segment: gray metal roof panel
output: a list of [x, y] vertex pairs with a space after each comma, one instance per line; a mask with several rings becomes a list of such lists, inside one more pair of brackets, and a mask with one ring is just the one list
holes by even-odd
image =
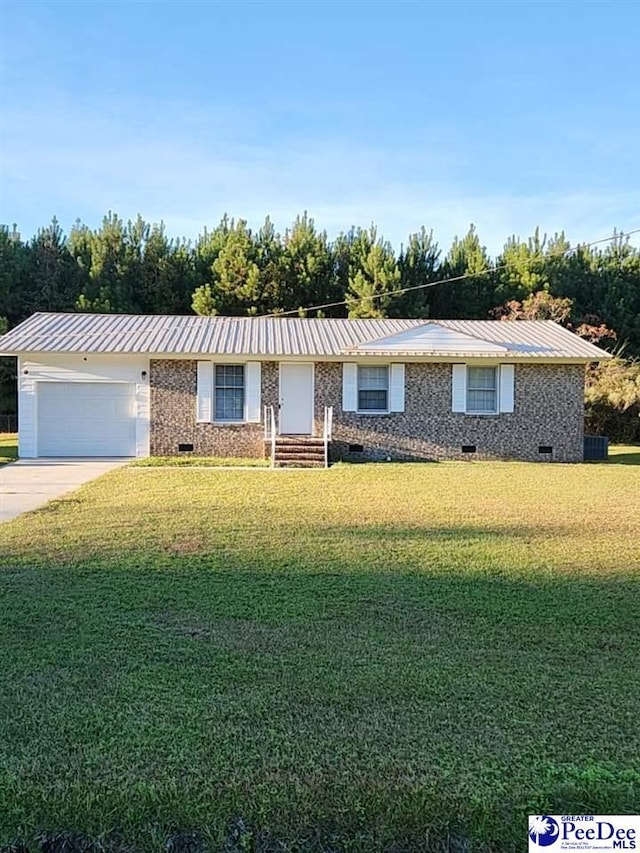
[[[0, 338], [0, 353], [8, 355], [26, 352], [71, 353], [146, 353], [173, 355], [303, 356], [308, 357], [337, 356], [355, 352], [366, 354], [368, 344], [423, 326], [436, 325], [477, 339], [479, 343], [477, 355], [487, 354], [487, 343], [495, 344], [497, 353], [513, 358], [573, 358], [587, 361], [608, 358], [608, 354], [551, 321], [521, 321], [513, 322], [462, 320], [361, 319], [322, 319], [263, 317], [215, 317], [150, 315], [37, 313]], [[427, 352], [416, 350], [415, 356], [452, 355], [446, 350]], [[385, 351], [378, 345], [376, 355]]]
[[506, 346], [511, 353], [529, 357], [558, 357], [594, 359], [607, 358], [611, 355], [550, 320], [544, 321], [517, 321], [513, 322], [484, 320], [477, 321], [461, 320], [436, 321], [449, 328], [490, 341], [502, 346]]

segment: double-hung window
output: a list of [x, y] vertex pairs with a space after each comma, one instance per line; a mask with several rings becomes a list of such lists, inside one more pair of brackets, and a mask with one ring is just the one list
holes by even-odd
[[215, 366], [215, 373], [214, 388], [215, 392], [214, 415], [215, 421], [243, 421], [245, 406], [245, 372], [244, 365], [232, 365], [222, 364]]
[[466, 408], [467, 413], [488, 414], [498, 413], [497, 367], [468, 367], [467, 371]]
[[389, 408], [389, 366], [358, 366], [358, 410], [362, 412], [387, 412]]

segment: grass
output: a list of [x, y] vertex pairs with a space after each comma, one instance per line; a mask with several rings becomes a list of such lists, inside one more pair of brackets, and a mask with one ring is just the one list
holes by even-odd
[[613, 464], [640, 465], [640, 444], [624, 445], [610, 445], [609, 450], [609, 456], [608, 463]]
[[17, 434], [0, 433], [0, 465], [5, 464], [17, 458], [18, 443]]
[[264, 458], [222, 457], [201, 457], [188, 455], [188, 456], [152, 457], [141, 458], [132, 463], [133, 467], [240, 467], [262, 468], [269, 467], [269, 460]]
[[640, 704], [638, 611], [640, 567], [640, 474], [630, 465], [454, 464], [341, 466], [325, 471], [258, 472], [123, 468], [1, 528], [0, 553], [0, 845], [60, 831], [118, 840], [122, 850], [161, 850], [181, 833], [193, 832], [212, 850], [476, 851], [502, 853], [525, 850], [527, 813], [636, 813], [640, 802]]

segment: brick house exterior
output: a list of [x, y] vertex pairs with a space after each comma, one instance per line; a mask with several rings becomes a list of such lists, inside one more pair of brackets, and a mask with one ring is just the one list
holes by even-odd
[[181, 455], [271, 458], [273, 462], [323, 464], [331, 460], [426, 460], [501, 459], [577, 462], [583, 459], [583, 394], [585, 365], [608, 358], [608, 354], [549, 321], [497, 321], [161, 316], [74, 314], [36, 314], [0, 339], [0, 355], [18, 356], [19, 454], [24, 457], [61, 456], [113, 456], [132, 457]]
[[[583, 365], [554, 365], [522, 364], [515, 367], [514, 412], [491, 415], [475, 415], [451, 411], [451, 364], [425, 363], [406, 363], [406, 411], [377, 415], [342, 411], [342, 363], [318, 361], [315, 365], [314, 434], [322, 435], [324, 406], [332, 406], [334, 413], [331, 459], [405, 460], [514, 459], [577, 462], [582, 460], [584, 407], [583, 399], [584, 369]], [[196, 422], [197, 377], [195, 360], [152, 360], [150, 366], [151, 410], [151, 456], [177, 455], [179, 444], [193, 444], [193, 455], [255, 457], [265, 456], [264, 427], [259, 423], [223, 424]], [[278, 406], [278, 362], [269, 361], [262, 364], [261, 397], [264, 406]], [[463, 452], [463, 448], [475, 447], [475, 453]], [[540, 452], [540, 447], [551, 448], [551, 452]], [[354, 446], [362, 446], [362, 450], [354, 451]]]

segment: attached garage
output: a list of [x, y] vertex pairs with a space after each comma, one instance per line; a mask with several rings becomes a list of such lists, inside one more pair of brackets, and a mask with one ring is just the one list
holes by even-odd
[[143, 457], [149, 455], [149, 361], [148, 356], [88, 354], [34, 354], [20, 356], [18, 364], [19, 395], [18, 400], [19, 456], [23, 458], [54, 457]]
[[38, 447], [38, 457], [107, 457], [134, 456], [136, 452], [136, 425], [135, 386], [130, 383], [90, 382], [38, 382], [36, 395]]

